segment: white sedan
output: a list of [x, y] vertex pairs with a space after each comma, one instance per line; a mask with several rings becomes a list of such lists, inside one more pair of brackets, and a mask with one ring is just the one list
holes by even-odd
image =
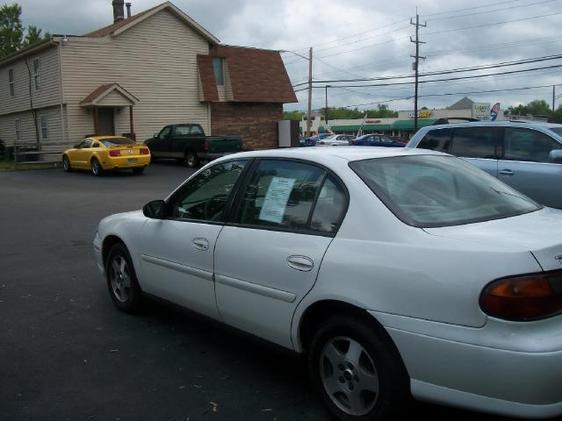
[[308, 356], [311, 377], [328, 409], [340, 420], [381, 420], [404, 407], [407, 397], [517, 417], [544, 417], [562, 414], [562, 212], [543, 207], [466, 162], [445, 154], [415, 149], [363, 147], [281, 149], [236, 154], [214, 161], [193, 175], [166, 198], [148, 203], [143, 210], [113, 215], [101, 220], [94, 242], [97, 264], [105, 277], [112, 300], [119, 309], [133, 313], [141, 305], [143, 293], [160, 297]]

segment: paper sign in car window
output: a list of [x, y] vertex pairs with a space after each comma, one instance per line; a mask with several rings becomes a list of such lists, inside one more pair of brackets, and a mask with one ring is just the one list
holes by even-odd
[[269, 186], [260, 212], [259, 219], [261, 220], [280, 224], [282, 222], [288, 200], [292, 191], [295, 179], [280, 177], [273, 177]]

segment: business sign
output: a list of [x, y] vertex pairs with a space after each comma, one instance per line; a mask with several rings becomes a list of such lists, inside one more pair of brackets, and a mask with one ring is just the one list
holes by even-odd
[[494, 105], [490, 111], [490, 117], [491, 121], [495, 121], [496, 120], [498, 115], [500, 112], [500, 104], [499, 102], [495, 104]]
[[[419, 111], [418, 112], [418, 118], [430, 118], [432, 115], [432, 111], [430, 110], [421, 110]], [[415, 112], [413, 112], [409, 113], [409, 119], [414, 119], [415, 114], [413, 113]]]
[[490, 104], [488, 103], [473, 103], [472, 110], [472, 117], [479, 120], [489, 120], [490, 118]]

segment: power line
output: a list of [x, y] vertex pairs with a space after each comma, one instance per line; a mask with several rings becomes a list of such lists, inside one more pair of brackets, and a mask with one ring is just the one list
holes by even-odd
[[[427, 20], [431, 22], [438, 20], [449, 19], [453, 19], [463, 17], [473, 16], [483, 14], [487, 14], [502, 11], [509, 10], [513, 10], [513, 3], [508, 7], [496, 9], [490, 9], [482, 11], [476, 12], [467, 13], [453, 16], [449, 16], [439, 17], [431, 19]], [[533, 2], [528, 4], [517, 6], [518, 10], [524, 8], [533, 6], [537, 6], [543, 4], [550, 3], [561, 0], [541, 0], [543, 1]], [[508, 2], [511, 3], [513, 2]], [[472, 10], [474, 9], [469, 9]]]
[[[487, 10], [481, 12], [477, 12], [449, 17], [435, 18], [429, 19], [430, 21], [467, 16], [475, 14], [481, 14], [513, 9], [513, 4], [526, 0], [510, 0], [495, 3], [492, 7], [499, 6], [505, 4], [510, 4], [510, 8], [491, 9], [489, 4], [467, 8], [457, 9], [430, 14], [422, 15], [424, 17], [429, 17], [447, 14], [453, 14], [465, 11], [473, 11], [479, 9], [486, 8]], [[370, 33], [375, 33], [403, 22], [408, 22], [408, 18], [403, 18], [377, 28], [354, 33], [344, 37], [333, 39], [333, 40], [318, 44], [311, 45], [318, 51], [335, 48], [334, 46], [327, 48], [317, 48], [319, 47], [332, 44], [362, 35]], [[560, 0], [542, 0], [544, 1], [535, 2], [518, 6], [519, 8], [528, 7]], [[292, 50], [296, 51], [304, 51], [308, 49], [308, 47], [298, 48]], [[409, 26], [402, 27], [391, 32], [396, 32], [403, 29], [407, 29]]]
[[[494, 82], [500, 79], [504, 79], [509, 78], [509, 80], [524, 77], [528, 77], [528, 75], [524, 73], [520, 74], [499, 74], [495, 76], [493, 80], [487, 80], [489, 81], [482, 80], [481, 84], [482, 83]], [[381, 88], [385, 88], [392, 89], [394, 92], [396, 89], [396, 84], [388, 83], [390, 84], [362, 85], [361, 87], [363, 90], [361, 94], [367, 93], [363, 91], [366, 88], [378, 88], [379, 93]], [[464, 88], [473, 89], [479, 89], [470, 86], [466, 86], [466, 83], [471, 81], [469, 80], [462, 80], [458, 81], [449, 81], [446, 86], [459, 86]], [[558, 68], [542, 68], [536, 71], [541, 73], [548, 72], [559, 71]], [[401, 90], [405, 92], [403, 93], [410, 92], [408, 86], [412, 84], [412, 82], [409, 83], [401, 84], [405, 88]], [[346, 86], [330, 85], [334, 88], [351, 90], [353, 89]], [[299, 92], [306, 90], [308, 88], [301, 88], [294, 91]], [[314, 87], [315, 88], [322, 88], [322, 86]], [[360, 93], [356, 91], [352, 91], [358, 93]]]
[[[445, 30], [430, 32], [425, 33], [425, 35], [434, 35], [443, 33], [447, 33], [479, 28], [490, 26], [523, 21], [541, 18], [546, 17], [550, 17], [562, 14], [562, 11], [554, 13], [539, 15], [522, 18], [489, 23]], [[322, 56], [321, 58], [325, 58], [334, 56], [339, 55], [346, 54], [357, 51], [374, 46], [386, 44], [397, 41], [399, 39], [390, 39], [379, 43], [370, 44], [359, 47], [354, 49], [338, 52], [331, 54]]]
[[[357, 74], [353, 73], [341, 68], [335, 66], [331, 64], [320, 58], [316, 57], [313, 59], [329, 67], [339, 71], [344, 72], [357, 77]], [[363, 76], [358, 76], [361, 77]]]
[[[448, 53], [453, 52], [458, 53], [478, 51], [479, 52], [484, 52], [498, 50], [505, 50], [506, 45], [507, 46], [526, 44], [557, 43], [562, 43], [562, 39], [558, 38], [553, 39], [552, 35], [547, 37], [543, 37], [528, 39], [521, 39], [513, 41], [487, 44], [483, 47], [464, 49], [452, 49], [432, 50], [426, 51], [426, 57], [442, 57], [447, 55], [442, 53]], [[399, 60], [383, 60], [371, 61], [355, 66], [340, 68], [343, 71], [349, 72], [349, 70], [365, 68], [373, 65], [374, 64], [388, 64], [393, 65], [404, 64], [405, 59], [401, 59]], [[322, 72], [319, 74], [335, 74], [335, 72]], [[304, 78], [296, 78], [300, 80]], [[487, 47], [492, 46], [492, 49]]]
[[[450, 10], [443, 11], [430, 14], [422, 14], [423, 17], [428, 17], [446, 14], [449, 14], [463, 11], [479, 9], [484, 8], [489, 8], [491, 4], [487, 3], [480, 6], [475, 6], [466, 8]], [[507, 1], [496, 2], [494, 5], [496, 6], [504, 4], [511, 4], [523, 1], [525, 0], [505, 0]]]
[[[319, 44], [313, 45], [313, 47], [318, 47], [331, 44], [337, 42], [351, 38], [368, 33], [377, 32], [381, 30], [395, 25], [404, 22], [408, 22], [408, 18], [404, 18], [399, 20], [398, 20], [386, 25], [380, 26], [376, 29], [372, 29], [365, 31], [360, 32], [351, 34], [347, 36], [329, 41]], [[300, 48], [295, 51], [301, 51], [305, 48]], [[515, 0], [520, 1], [522, 0]]]
[[[423, 80], [419, 81], [420, 84], [430, 83], [445, 82], [459, 80], [480, 78], [503, 75], [522, 73], [547, 69], [561, 68], [562, 64], [554, 65], [509, 71], [476, 75], [463, 76], [457, 77], [439, 79]], [[377, 84], [346, 85], [340, 85], [341, 87], [352, 88], [379, 87], [388, 86], [411, 85], [415, 83], [410, 81], [411, 82], [396, 82]], [[324, 88], [321, 86], [313, 86], [313, 88]]]
[[[506, 61], [497, 63], [468, 67], [463, 67], [433, 71], [420, 74], [420, 77], [436, 76], [441, 75], [492, 69], [541, 62], [562, 59], [562, 54], [558, 54], [554, 55], [545, 56], [516, 60]], [[316, 80], [313, 83], [331, 83], [354, 82], [379, 81], [384, 80], [405, 79], [412, 78], [413, 75], [403, 74], [371, 78], [351, 79]], [[296, 87], [308, 82], [302, 82], [293, 86]]]
[[[459, 52], [490, 51], [502, 49], [506, 46], [526, 44], [526, 43], [535, 44], [544, 43], [561, 42], [562, 40], [559, 38], [550, 36], [546, 37], [543, 37], [527, 39], [521, 39], [513, 41], [487, 44], [483, 47], [478, 47], [466, 49], [453, 49], [431, 50], [427, 52], [427, 56], [436, 57], [444, 56], [443, 52], [444, 53], [448, 53], [452, 52], [459, 53]], [[493, 48], [486, 48], [489, 46], [496, 46]]]
[[[465, 91], [463, 92], [452, 92], [436, 94], [432, 94], [420, 95], [419, 98], [435, 97], [452, 96], [459, 95], [471, 95], [476, 94], [491, 93], [506, 92], [528, 90], [546, 88], [552, 88], [552, 84], [547, 85], [527, 86], [525, 87], [509, 88], [489, 90]], [[407, 97], [392, 98], [384, 101], [372, 102], [341, 106], [346, 108], [351, 107], [356, 107], [368, 105], [372, 105], [402, 100], [408, 100], [412, 98], [412, 95]], [[562, 84], [555, 84], [555, 86], [562, 86]]]
[[502, 21], [483, 24], [464, 27], [438, 31], [429, 32], [424, 35], [433, 35], [437, 34], [454, 32], [485, 27], [494, 25], [498, 25], [508, 23], [518, 22], [536, 19], [545, 17], [549, 17], [556, 16], [562, 14], [562, 11], [553, 13], [533, 16], [515, 19]]
[[[346, 44], [337, 45], [320, 49], [317, 51], [325, 51], [334, 49], [359, 43], [372, 39], [379, 37], [377, 36], [371, 36], [369, 37], [368, 37], [356, 40], [349, 42], [344, 43]], [[399, 32], [409, 28], [409, 25], [398, 28], [398, 29], [395, 30], [386, 32], [385, 34], [387, 34]]]

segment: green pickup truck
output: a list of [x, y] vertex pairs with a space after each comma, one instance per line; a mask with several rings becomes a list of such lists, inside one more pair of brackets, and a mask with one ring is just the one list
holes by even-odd
[[202, 127], [198, 124], [172, 124], [164, 127], [160, 132], [144, 142], [150, 150], [152, 158], [157, 159], [161, 158], [166, 159], [176, 159], [191, 168], [199, 166], [200, 161], [208, 161], [229, 154], [242, 151], [242, 142], [240, 137], [236, 136], [206, 136]]

